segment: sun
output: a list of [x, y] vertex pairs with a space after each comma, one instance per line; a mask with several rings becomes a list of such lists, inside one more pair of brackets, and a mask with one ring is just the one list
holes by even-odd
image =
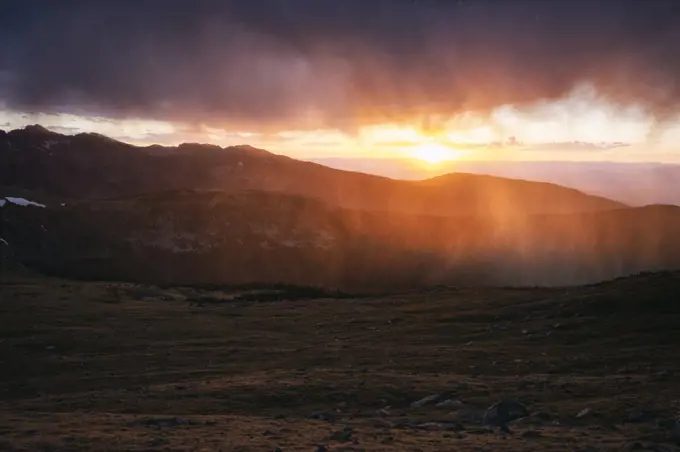
[[460, 153], [455, 151], [447, 146], [437, 142], [427, 142], [416, 145], [412, 148], [411, 153], [412, 157], [421, 160], [430, 164], [438, 164], [450, 160], [454, 160], [458, 157]]

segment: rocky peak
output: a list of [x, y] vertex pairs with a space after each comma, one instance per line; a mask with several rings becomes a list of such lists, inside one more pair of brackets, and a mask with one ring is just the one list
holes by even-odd
[[225, 148], [225, 150], [230, 151], [235, 151], [251, 155], [270, 156], [275, 155], [270, 152], [263, 149], [257, 148], [250, 145], [244, 144], [246, 145], [236, 145]]
[[35, 124], [33, 125], [29, 125], [22, 129], [26, 134], [30, 134], [38, 136], [54, 136], [59, 134], [51, 131], [39, 124]]

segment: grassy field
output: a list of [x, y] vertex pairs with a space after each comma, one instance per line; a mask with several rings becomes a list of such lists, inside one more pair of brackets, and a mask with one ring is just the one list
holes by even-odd
[[[46, 279], [7, 280], [0, 289], [0, 450], [55, 451], [311, 451], [320, 450], [341, 451], [563, 451], [679, 450], [680, 376], [680, 275], [669, 273], [636, 277], [593, 286], [565, 289], [442, 289], [369, 298], [278, 300], [220, 289], [139, 286], [119, 283], [85, 283]], [[513, 399], [525, 404], [532, 416], [510, 424], [511, 434], [490, 429], [480, 421], [486, 407], [502, 399]], [[438, 399], [418, 408], [410, 404], [435, 393]]]

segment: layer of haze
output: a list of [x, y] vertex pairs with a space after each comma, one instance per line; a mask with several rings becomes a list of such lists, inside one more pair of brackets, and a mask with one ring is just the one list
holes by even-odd
[[0, 127], [7, 129], [37, 122], [61, 132], [95, 131], [136, 143], [209, 142], [224, 145], [245, 143], [298, 157], [341, 156], [397, 157], [414, 155], [424, 146], [444, 146], [450, 158], [480, 160], [680, 161], [680, 2], [673, 0], [514, 0], [421, 1], [403, 0], [324, 0], [162, 1], [6, 0], [0, 8]]

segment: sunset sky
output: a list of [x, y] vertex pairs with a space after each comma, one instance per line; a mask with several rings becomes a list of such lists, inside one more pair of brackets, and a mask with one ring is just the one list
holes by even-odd
[[9, 129], [37, 123], [63, 133], [96, 132], [136, 144], [202, 142], [224, 145], [247, 144], [300, 158], [335, 157], [405, 157], [426, 159], [505, 160], [651, 161], [680, 162], [680, 2], [673, 0], [466, 0], [462, 1], [408, 0], [280, 0], [216, 1], [143, 0], [119, 2], [10, 0], [0, 5], [0, 128]]

